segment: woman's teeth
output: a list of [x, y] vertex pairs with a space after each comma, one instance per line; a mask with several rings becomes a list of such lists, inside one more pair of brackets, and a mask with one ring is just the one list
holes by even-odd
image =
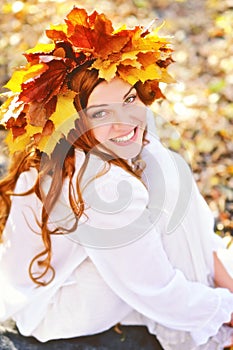
[[134, 136], [135, 130], [133, 129], [129, 134], [121, 137], [114, 138], [110, 139], [115, 142], [125, 142], [129, 140]]

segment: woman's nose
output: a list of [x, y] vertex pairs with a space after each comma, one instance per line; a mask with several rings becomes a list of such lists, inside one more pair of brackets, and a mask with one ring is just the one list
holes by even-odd
[[126, 123], [120, 122], [116, 122], [112, 124], [112, 129], [119, 134], [123, 135], [129, 133], [129, 131], [131, 131], [134, 126], [132, 124], [128, 123], [124, 122]]
[[113, 116], [112, 120], [115, 124], [116, 122], [116, 127], [120, 127], [120, 124], [129, 124], [131, 119], [129, 111], [125, 110], [121, 104], [115, 104], [113, 108]]

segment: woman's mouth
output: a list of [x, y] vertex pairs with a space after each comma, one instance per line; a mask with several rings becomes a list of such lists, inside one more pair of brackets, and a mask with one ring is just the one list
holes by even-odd
[[129, 142], [130, 141], [134, 141], [138, 128], [139, 127], [135, 127], [132, 131], [127, 134], [123, 136], [118, 137], [110, 139], [112, 142], [125, 144]]

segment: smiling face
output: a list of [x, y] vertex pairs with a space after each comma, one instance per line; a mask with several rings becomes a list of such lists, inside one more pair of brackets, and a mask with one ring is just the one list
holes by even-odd
[[88, 125], [92, 130], [95, 138], [100, 143], [98, 147], [103, 149], [105, 147], [119, 157], [125, 159], [129, 159], [138, 155], [141, 150], [144, 130], [146, 126], [146, 107], [138, 97], [136, 89], [119, 78], [115, 78], [110, 82], [105, 81], [96, 86], [89, 97], [86, 110]]

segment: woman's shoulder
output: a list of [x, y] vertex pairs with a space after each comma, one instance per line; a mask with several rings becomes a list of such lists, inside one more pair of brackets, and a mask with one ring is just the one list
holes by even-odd
[[189, 165], [181, 155], [169, 149], [161, 143], [159, 139], [155, 137], [150, 137], [150, 143], [146, 146], [144, 148], [142, 156], [146, 164], [143, 176], [143, 180], [148, 188], [150, 198], [149, 202], [149, 206], [162, 208], [165, 213], [177, 213], [177, 207], [179, 212], [185, 210], [186, 205], [188, 207], [193, 190], [193, 176]]
[[160, 172], [167, 181], [171, 180], [172, 182], [184, 172], [186, 173], [187, 169], [191, 169], [183, 156], [176, 152], [171, 150], [165, 145], [156, 137], [150, 136], [148, 144], [143, 148], [142, 155], [142, 159], [145, 161], [146, 165], [145, 169], [151, 171], [153, 170], [153, 173]]

